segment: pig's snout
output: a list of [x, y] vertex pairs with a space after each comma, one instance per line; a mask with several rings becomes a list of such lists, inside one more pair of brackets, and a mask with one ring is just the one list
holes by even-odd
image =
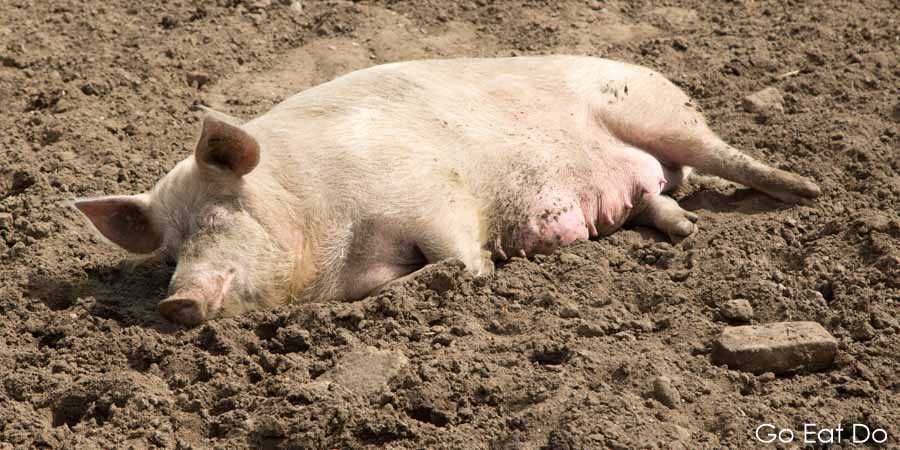
[[158, 308], [161, 314], [169, 321], [187, 326], [195, 326], [214, 316], [220, 311], [233, 282], [236, 272], [232, 269], [223, 274], [218, 274], [210, 277], [206, 277], [192, 285], [174, 289], [174, 293], [159, 303]]

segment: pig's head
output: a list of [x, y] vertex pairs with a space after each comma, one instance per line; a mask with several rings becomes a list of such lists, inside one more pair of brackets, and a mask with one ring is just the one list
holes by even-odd
[[133, 254], [176, 259], [177, 267], [169, 287], [169, 296], [159, 304], [159, 312], [170, 321], [187, 325], [195, 325], [213, 316], [234, 314], [263, 305], [284, 302], [298, 254], [296, 246], [302, 246], [302, 236], [283, 236], [283, 228], [264, 206], [272, 202], [260, 202], [265, 183], [250, 182], [251, 174], [260, 162], [260, 146], [256, 139], [239, 127], [212, 116], [207, 116], [194, 155], [180, 162], [148, 192], [140, 194], [79, 199], [72, 203], [106, 239]]

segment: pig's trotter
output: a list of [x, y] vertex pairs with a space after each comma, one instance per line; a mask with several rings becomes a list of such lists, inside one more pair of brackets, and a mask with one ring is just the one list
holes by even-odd
[[693, 233], [696, 229], [695, 223], [698, 219], [697, 215], [681, 208], [673, 198], [663, 195], [658, 195], [648, 199], [646, 207], [642, 212], [633, 219], [634, 223], [655, 228], [667, 234], [673, 242], [683, 239]]
[[715, 137], [712, 144], [708, 145], [705, 155], [694, 166], [699, 169], [754, 188], [782, 201], [794, 204], [807, 204], [821, 194], [819, 187], [812, 181], [802, 176], [771, 167], [760, 162], [734, 148]]
[[422, 275], [426, 271], [431, 270], [436, 264], [428, 264], [413, 272], [385, 283], [375, 288], [369, 292], [368, 296], [376, 296], [395, 286], [398, 286], [415, 279]]
[[[373, 296], [378, 295], [391, 288], [408, 282], [420, 278], [427, 273], [441, 265], [446, 266], [455, 266], [461, 269], [467, 270], [466, 264], [461, 260], [457, 258], [449, 258], [442, 261], [428, 264], [413, 272], [399, 278], [390, 281], [372, 290], [368, 296]], [[490, 252], [486, 252], [486, 256], [482, 256], [486, 259], [482, 275], [488, 275], [493, 273], [494, 265], [490, 256]]]
[[489, 276], [493, 274], [495, 270], [495, 265], [493, 261], [492, 252], [488, 250], [482, 250], [481, 252], [482, 270], [480, 274], [475, 274], [478, 276]]

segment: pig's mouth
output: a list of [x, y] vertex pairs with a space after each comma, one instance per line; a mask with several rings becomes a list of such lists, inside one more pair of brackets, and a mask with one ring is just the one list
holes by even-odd
[[159, 303], [158, 307], [161, 314], [170, 321], [189, 326], [195, 326], [214, 316], [221, 310], [235, 278], [235, 270], [231, 269], [223, 274], [214, 275], [205, 281], [204, 285], [197, 285], [180, 288], [173, 294]]

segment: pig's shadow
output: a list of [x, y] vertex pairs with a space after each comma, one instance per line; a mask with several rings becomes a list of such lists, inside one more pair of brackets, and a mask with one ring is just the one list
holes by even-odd
[[704, 210], [719, 213], [739, 213], [749, 215], [774, 212], [789, 209], [795, 206], [780, 201], [758, 191], [748, 188], [742, 188], [726, 194], [713, 190], [699, 190], [691, 193], [678, 200], [681, 207], [689, 211]]
[[[167, 285], [175, 268], [161, 261], [129, 268], [125, 265], [99, 265], [86, 269], [87, 277], [56, 274], [34, 273], [30, 276], [26, 295], [41, 300], [49, 309], [57, 311], [71, 309], [75, 312], [82, 310], [93, 316], [116, 321], [123, 327], [134, 326], [153, 328], [164, 333], [171, 333], [183, 329], [179, 326], [169, 323], [158, 313], [157, 304], [166, 294]], [[684, 209], [692, 211], [704, 210], [719, 213], [759, 214], [784, 210], [793, 207], [751, 189], [739, 189], [729, 194], [725, 194], [712, 190], [701, 190], [688, 194], [678, 201]], [[661, 242], [668, 241], [667, 237], [658, 231], [643, 227], [634, 227], [643, 235]]]
[[71, 309], [76, 313], [84, 311], [93, 316], [116, 321], [123, 327], [134, 326], [153, 328], [165, 333], [177, 331], [181, 328], [164, 320], [157, 311], [157, 304], [165, 296], [168, 282], [172, 275], [174, 268], [161, 263], [149, 263], [130, 268], [123, 264], [115, 265], [99, 265], [86, 269], [87, 277], [73, 277], [65, 278], [58, 274], [32, 274], [29, 278], [27, 294], [33, 298], [40, 299], [49, 309], [57, 311]]
[[[728, 194], [706, 189], [693, 192], [680, 198], [678, 202], [683, 209], [694, 212], [707, 211], [714, 213], [735, 213], [749, 215], [768, 213], [786, 210], [795, 206], [780, 201], [758, 191], [748, 188], [742, 188]], [[657, 229], [639, 225], [630, 224], [626, 227], [639, 233], [643, 238], [653, 240], [657, 242], [670, 242], [669, 238], [663, 233]]]

